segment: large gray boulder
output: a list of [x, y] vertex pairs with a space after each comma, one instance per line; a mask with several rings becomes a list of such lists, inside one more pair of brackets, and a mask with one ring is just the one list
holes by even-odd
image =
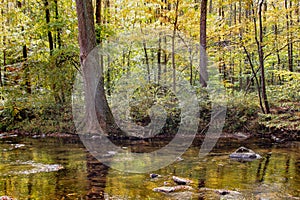
[[256, 153], [252, 150], [245, 147], [239, 147], [237, 150], [229, 155], [230, 158], [235, 160], [242, 161], [251, 161], [262, 158], [259, 154]]

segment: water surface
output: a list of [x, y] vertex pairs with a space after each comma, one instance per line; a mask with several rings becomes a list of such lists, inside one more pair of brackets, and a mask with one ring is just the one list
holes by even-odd
[[[299, 154], [300, 142], [290, 142], [282, 144], [272, 144], [270, 140], [256, 139], [241, 141], [233, 139], [221, 139], [211, 153], [203, 159], [198, 159], [199, 148], [196, 143], [182, 155], [183, 161], [177, 161], [166, 167], [152, 173], [161, 174], [160, 178], [151, 179], [148, 174], [130, 174], [107, 168], [90, 155], [78, 139], [36, 138], [14, 138], [0, 139], [0, 196], [5, 195], [13, 197], [20, 200], [25, 199], [99, 199], [103, 198], [110, 199], [228, 199], [300, 199], [300, 158]], [[175, 185], [172, 180], [172, 176], [187, 178], [193, 181], [191, 191], [181, 191], [168, 194], [154, 192], [153, 188], [166, 185]], [[250, 162], [237, 162], [228, 158], [229, 154], [241, 146], [245, 146], [260, 154], [264, 158]], [[237, 191], [232, 195], [220, 195], [214, 189]], [[151, 148], [146, 142], [138, 151]], [[138, 145], [134, 144], [131, 149], [136, 149]], [[129, 151], [132, 146], [128, 145]]]

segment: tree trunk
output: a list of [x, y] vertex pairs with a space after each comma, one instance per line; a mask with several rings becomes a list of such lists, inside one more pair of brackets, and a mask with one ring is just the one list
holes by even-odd
[[210, 0], [209, 5], [209, 13], [212, 13], [213, 9], [213, 2], [214, 1]]
[[160, 83], [161, 75], [161, 33], [159, 33], [158, 48], [157, 56], [158, 72], [157, 77], [157, 81], [158, 85]]
[[147, 49], [146, 43], [144, 40], [143, 45], [145, 57], [145, 59], [147, 70], [147, 80], [149, 84], [151, 80], [150, 72], [149, 59]]
[[[4, 80], [2, 79], [2, 75], [4, 79], [4, 75], [5, 75], [3, 71], [2, 73], [2, 65], [0, 65], [0, 86], [3, 87], [4, 85]], [[6, 64], [6, 55], [5, 48], [4, 48], [3, 53], [3, 66], [7, 65]], [[4, 34], [4, 27], [5, 23], [3, 20], [2, 25], [2, 31]], [[5, 36], [3, 36], [3, 47], [6, 47], [5, 46]], [[4, 10], [2, 7], [1, 12], [2, 18], [4, 15]], [[5, 3], [4, 2], [3, 0], [2, 1], [1, 3]]]
[[190, 85], [193, 85], [193, 59], [192, 50], [193, 49], [189, 48], [189, 66], [190, 70], [189, 68], [190, 72]]
[[176, 34], [178, 23], [178, 12], [179, 4], [179, 0], [177, 0], [175, 3], [175, 18], [173, 26], [172, 44], [172, 71], [173, 85], [173, 89], [175, 93], [176, 91], [176, 71], [175, 54], [175, 40]]
[[207, 67], [206, 45], [207, 41], [206, 40], [206, 32], [207, 14], [207, 0], [202, 0], [201, 2], [201, 6], [200, 25], [200, 83], [202, 86], [203, 87], [207, 87], [208, 76]]
[[[57, 36], [57, 40], [58, 48], [60, 49], [62, 45], [61, 36], [61, 28], [57, 28], [56, 31]], [[56, 0], [54, 0], [55, 6], [55, 18], [57, 21], [59, 17], [58, 6], [58, 1]]]
[[[285, 0], [284, 3], [285, 3], [286, 15], [286, 24], [287, 32], [286, 36], [287, 34], [288, 51], [288, 67], [289, 71], [293, 72], [293, 52], [292, 54], [293, 50], [292, 49], [293, 47], [291, 35], [290, 26], [292, 22], [292, 19], [290, 19], [291, 16], [287, 10], [289, 9], [288, 2], [288, 0]], [[290, 1], [290, 5], [291, 7], [291, 3]]]
[[265, 75], [264, 61], [264, 57], [263, 46], [262, 47], [263, 41], [263, 33], [262, 16], [262, 7], [264, 0], [260, 0], [258, 7], [259, 28], [259, 42], [256, 44], [258, 44], [259, 62], [260, 67], [261, 71], [261, 81], [262, 97], [264, 101], [265, 110], [267, 114], [270, 113], [270, 110], [268, 101], [266, 92]]
[[[28, 62], [27, 64], [28, 58], [27, 47], [25, 43], [22, 47], [22, 51], [23, 57], [24, 66], [23, 69], [24, 67], [25, 81], [26, 92], [29, 94], [31, 94], [32, 90], [31, 92], [31, 86], [29, 67]], [[20, 8], [25, 5], [25, 3], [24, 1], [22, 5], [20, 2]], [[24, 26], [21, 27], [22, 32], [24, 32]], [[25, 10], [24, 8], [23, 13], [26, 14], [26, 9]], [[25, 41], [25, 36], [23, 33], [22, 35], [24, 38]]]
[[[80, 48], [80, 62], [81, 64], [84, 82], [85, 98], [85, 118], [85, 124], [84, 131], [91, 133], [98, 133], [101, 127], [105, 134], [116, 136], [120, 136], [122, 132], [116, 124], [113, 116], [110, 109], [105, 95], [104, 84], [103, 69], [100, 65], [98, 60], [99, 56], [96, 52], [94, 55], [96, 62], [92, 63], [87, 59], [88, 55], [96, 46], [96, 39], [94, 23], [94, 18], [93, 11], [92, 0], [76, 0], [76, 5], [78, 20], [78, 25], [79, 37], [78, 37]], [[98, 82], [95, 80], [99, 80]]]
[[52, 34], [50, 30], [49, 24], [50, 22], [50, 13], [49, 4], [48, 0], [44, 0], [45, 12], [46, 24], [47, 22], [48, 28], [47, 26], [48, 30], [48, 39], [49, 45], [50, 55], [52, 55], [54, 47], [53, 43], [53, 39]]

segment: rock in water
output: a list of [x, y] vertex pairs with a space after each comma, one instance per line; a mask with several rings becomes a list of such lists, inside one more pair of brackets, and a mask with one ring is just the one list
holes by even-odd
[[154, 188], [153, 191], [158, 192], [170, 193], [172, 192], [186, 190], [193, 190], [193, 188], [189, 186], [179, 185], [178, 186], [166, 187], [166, 186]]
[[174, 176], [172, 177], [173, 179], [173, 181], [179, 185], [187, 185], [191, 183], [193, 181], [186, 179]]
[[6, 196], [0, 196], [0, 200], [13, 200], [13, 198]]
[[179, 162], [185, 160], [183, 158], [179, 157], [177, 157], [175, 161]]
[[151, 173], [150, 176], [150, 178], [157, 178], [161, 177], [161, 175], [153, 173]]
[[237, 132], [233, 134], [233, 137], [239, 140], [244, 140], [249, 138], [251, 136], [249, 134], [238, 132]]
[[175, 190], [175, 188], [173, 187], [168, 187], [164, 186], [162, 187], [158, 187], [153, 189], [153, 191], [157, 192], [161, 192], [168, 193], [176, 191]]
[[252, 161], [256, 159], [260, 159], [262, 157], [258, 154], [257, 154], [252, 150], [245, 147], [241, 147], [236, 150], [236, 151], [229, 155], [230, 158], [233, 159], [240, 161]]

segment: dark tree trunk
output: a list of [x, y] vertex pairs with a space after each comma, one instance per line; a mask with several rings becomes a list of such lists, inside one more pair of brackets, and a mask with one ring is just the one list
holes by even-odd
[[[31, 90], [30, 72], [28, 63], [27, 64], [28, 58], [27, 47], [25, 43], [22, 48], [22, 50], [24, 66], [25, 81], [26, 92], [30, 94], [31, 94], [32, 91]], [[25, 5], [25, 3], [23, 0], [23, 6], [20, 2], [20, 8]], [[24, 8], [23, 13], [26, 14], [26, 9], [25, 10]], [[24, 27], [22, 25], [22, 32], [24, 31]], [[24, 33], [23, 36], [24, 37], [25, 37]]]
[[25, 80], [26, 92], [30, 94], [31, 94], [31, 83], [30, 79], [29, 66], [27, 62], [28, 57], [27, 52], [27, 47], [25, 44], [23, 47], [23, 54], [24, 66]]
[[160, 83], [161, 75], [161, 32], [159, 35], [158, 46], [157, 59], [158, 69], [157, 80], [158, 84]]
[[166, 81], [167, 65], [168, 59], [167, 50], [166, 52], [167, 48], [167, 38], [168, 37], [164, 36], [164, 45], [163, 58], [163, 62], [164, 66], [163, 73], [165, 78], [164, 81]]
[[[95, 13], [96, 23], [99, 27], [100, 26], [102, 25], [102, 5], [101, 0], [96, 0], [96, 11]], [[100, 44], [101, 42], [101, 33], [99, 28], [96, 33], [97, 38], [96, 39], [97, 44]]]
[[[78, 37], [80, 48], [80, 60], [83, 74], [85, 95], [86, 111], [85, 116], [86, 118], [84, 130], [91, 133], [95, 132], [98, 133], [100, 126], [104, 132], [109, 135], [119, 136], [122, 132], [118, 127], [115, 122], [107, 101], [104, 88], [104, 84], [103, 69], [100, 65], [98, 60], [99, 56], [96, 50], [94, 57], [97, 61], [91, 64], [87, 60], [88, 55], [96, 46], [96, 37], [94, 23], [94, 18], [93, 11], [92, 0], [76, 0], [76, 5], [78, 20], [78, 25], [79, 37]], [[100, 80], [97, 83], [96, 80]]]
[[203, 87], [207, 87], [208, 76], [207, 67], [206, 45], [207, 41], [206, 40], [206, 32], [207, 14], [207, 0], [202, 0], [201, 2], [201, 6], [200, 25], [200, 66], [200, 83], [202, 86]]
[[266, 92], [265, 73], [264, 62], [264, 58], [263, 45], [262, 47], [263, 41], [263, 34], [262, 15], [262, 9], [263, 1], [265, 0], [260, 0], [258, 7], [258, 11], [259, 29], [259, 41], [257, 42], [258, 48], [259, 59], [259, 63], [261, 71], [261, 81], [262, 97], [264, 102], [265, 110], [267, 114], [270, 113], [270, 110]]
[[45, 12], [46, 24], [47, 22], [48, 28], [48, 38], [49, 46], [50, 54], [51, 56], [54, 48], [52, 33], [51, 33], [49, 25], [50, 21], [50, 13], [49, 4], [48, 0], [44, 0]]
[[102, 17], [101, 13], [102, 7], [101, 0], [96, 0], [96, 13], [95, 14], [96, 18], [96, 22], [97, 24], [101, 24]]
[[146, 42], [143, 42], [144, 53], [145, 55], [145, 59], [147, 70], [147, 79], [148, 83], [150, 83], [151, 77], [150, 76], [150, 72], [149, 59], [148, 55], [147, 50]]
[[[61, 36], [61, 28], [57, 28], [56, 31], [57, 36], [57, 40], [58, 48], [60, 49], [62, 45]], [[56, 0], [54, 0], [55, 6], [55, 17], [57, 21], [59, 17], [58, 6], [58, 1]]]
[[190, 85], [193, 85], [193, 60], [192, 49], [189, 49], [189, 61], [190, 75]]

